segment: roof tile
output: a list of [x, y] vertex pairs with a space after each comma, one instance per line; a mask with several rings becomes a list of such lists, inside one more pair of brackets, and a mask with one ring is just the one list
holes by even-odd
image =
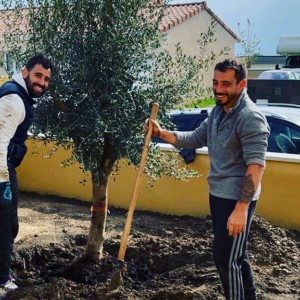
[[168, 5], [167, 10], [166, 8], [165, 16], [163, 17], [161, 26], [159, 26], [159, 31], [161, 32], [165, 32], [177, 25], [181, 23], [204, 10], [205, 10], [206, 6], [205, 2], [201, 3], [181, 4]]

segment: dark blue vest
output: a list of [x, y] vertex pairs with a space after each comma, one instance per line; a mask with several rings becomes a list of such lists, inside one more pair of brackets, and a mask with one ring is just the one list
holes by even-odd
[[28, 132], [29, 128], [32, 123], [33, 119], [33, 106], [36, 102], [32, 98], [26, 91], [24, 88], [14, 81], [8, 81], [1, 86], [0, 91], [0, 98], [6, 95], [11, 94], [16, 94], [20, 96], [23, 101], [25, 108], [26, 113], [24, 121], [18, 126], [14, 135], [9, 144], [8, 149], [7, 157], [8, 169], [13, 169], [20, 165], [27, 151], [27, 146], [26, 148], [25, 142], [28, 137]]

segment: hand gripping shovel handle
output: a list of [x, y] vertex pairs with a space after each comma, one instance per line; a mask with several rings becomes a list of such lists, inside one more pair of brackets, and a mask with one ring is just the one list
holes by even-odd
[[[123, 261], [124, 260], [128, 237], [130, 232], [133, 216], [140, 187], [145, 164], [147, 157], [148, 152], [151, 138], [153, 129], [150, 121], [149, 123], [149, 129], [147, 133], [145, 138], [144, 145], [140, 162], [136, 180], [134, 189], [132, 197], [127, 215], [126, 221], [124, 229], [122, 236], [121, 242], [118, 255], [118, 261]], [[151, 119], [155, 120], [157, 115], [159, 105], [157, 103], [153, 103], [150, 118]]]

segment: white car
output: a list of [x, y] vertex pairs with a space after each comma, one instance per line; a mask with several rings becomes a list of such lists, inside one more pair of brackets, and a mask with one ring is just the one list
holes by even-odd
[[258, 77], [258, 79], [277, 80], [300, 80], [300, 73], [292, 70], [288, 70], [281, 69], [277, 70], [273, 70], [263, 71]]
[[[268, 152], [274, 152], [294, 154], [300, 154], [300, 105], [280, 103], [269, 103], [265, 104], [256, 104], [265, 115], [271, 130], [268, 140]], [[170, 130], [189, 131], [196, 129], [207, 117], [213, 107], [208, 107], [206, 108], [197, 108], [181, 110], [175, 110], [170, 112], [169, 116], [174, 125]], [[195, 160], [195, 150], [189, 149], [182, 149], [180, 153], [187, 164]], [[153, 141], [160, 143], [165, 143], [164, 141], [158, 138], [154, 138]]]

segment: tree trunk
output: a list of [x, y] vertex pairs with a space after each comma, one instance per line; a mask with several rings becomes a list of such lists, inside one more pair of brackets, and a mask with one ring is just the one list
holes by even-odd
[[113, 167], [115, 161], [110, 159], [105, 159], [104, 166], [101, 167], [102, 171], [92, 170], [92, 181], [93, 186], [91, 214], [91, 221], [88, 238], [88, 241], [84, 256], [85, 259], [96, 262], [102, 257], [102, 253], [103, 247], [106, 223], [108, 203], [108, 179]]

